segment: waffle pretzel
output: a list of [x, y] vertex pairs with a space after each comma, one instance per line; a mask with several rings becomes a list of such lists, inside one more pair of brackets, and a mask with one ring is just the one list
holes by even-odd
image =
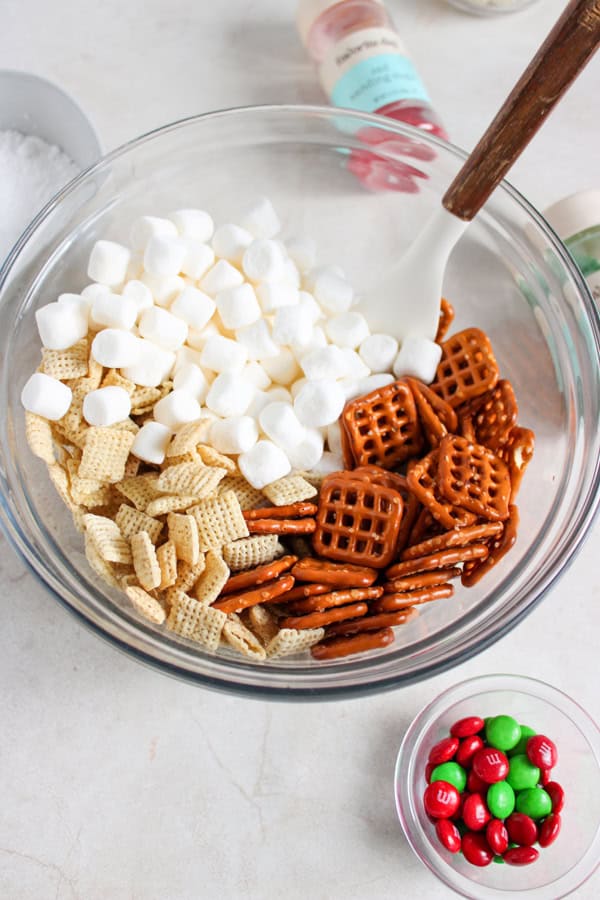
[[405, 461], [418, 455], [424, 444], [413, 395], [407, 383], [400, 380], [349, 402], [342, 413], [341, 423], [349, 443], [355, 465], [362, 466], [374, 464], [390, 469]]
[[517, 421], [518, 407], [514, 391], [510, 382], [506, 379], [500, 379], [495, 387], [480, 397], [464, 405], [460, 410], [460, 429], [462, 435], [473, 442], [481, 444], [495, 451], [499, 450], [507, 441], [511, 432]]
[[448, 435], [442, 439], [439, 450], [438, 482], [440, 491], [447, 500], [456, 505], [488, 520], [502, 520], [507, 518], [511, 487], [509, 471], [503, 460], [492, 451], [481, 445], [472, 443], [462, 437], [454, 435]]
[[463, 571], [461, 578], [463, 586], [471, 587], [475, 584], [495, 566], [512, 548], [516, 542], [519, 523], [519, 514], [517, 506], [511, 504], [508, 520], [504, 523], [502, 532], [491, 540], [489, 544], [489, 553], [486, 558], [471, 565], [468, 570]]
[[454, 306], [445, 298], [441, 297], [440, 314], [437, 333], [436, 332], [435, 341], [440, 344], [446, 336], [455, 316]]
[[524, 473], [533, 455], [535, 443], [535, 436], [533, 431], [516, 425], [510, 432], [507, 441], [498, 454], [504, 461], [508, 467], [511, 484], [511, 503], [516, 498]]
[[458, 507], [441, 495], [437, 479], [440, 450], [433, 450], [423, 458], [412, 463], [408, 469], [407, 478], [409, 487], [417, 498], [446, 529], [472, 524], [475, 520], [475, 514]]
[[499, 372], [490, 341], [482, 330], [475, 328], [468, 328], [454, 335], [442, 343], [442, 357], [437, 369], [435, 379], [430, 387], [451, 406], [455, 408], [465, 402], [479, 396], [494, 387], [498, 380]]

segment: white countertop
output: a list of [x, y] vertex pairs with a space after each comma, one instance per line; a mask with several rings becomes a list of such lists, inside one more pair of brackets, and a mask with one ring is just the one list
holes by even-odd
[[[597, 524], [576, 562], [527, 620], [487, 652], [446, 674], [413, 687], [364, 700], [308, 705], [272, 704], [209, 693], [149, 671], [100, 642], [54, 602], [5, 545], [0, 556], [0, 589], [4, 597], [0, 647], [0, 762], [2, 773], [0, 828], [0, 897], [12, 900], [184, 900], [221, 898], [346, 900], [449, 897], [449, 892], [416, 860], [402, 836], [394, 811], [392, 776], [397, 748], [407, 725], [421, 707], [444, 688], [465, 677], [501, 671], [527, 674], [548, 680], [572, 695], [597, 719], [600, 714], [597, 635], [600, 631], [600, 528]], [[294, 0], [101, 0], [1, 0], [0, 57], [3, 67], [30, 70], [63, 84], [91, 114], [107, 150], [164, 122], [215, 108], [266, 102], [322, 102], [321, 92], [292, 28]], [[547, 0], [518, 15], [486, 19], [465, 16], [437, 0], [389, 0], [390, 8], [456, 144], [471, 147], [565, 3]], [[511, 180], [540, 208], [573, 191], [598, 186], [600, 55], [589, 67], [513, 171]], [[599, 872], [573, 896], [592, 899], [600, 895]]]

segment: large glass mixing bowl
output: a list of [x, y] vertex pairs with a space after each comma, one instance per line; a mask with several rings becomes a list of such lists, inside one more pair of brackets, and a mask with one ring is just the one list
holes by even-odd
[[[385, 290], [392, 321], [396, 297], [410, 291], [410, 285], [393, 283], [392, 266], [439, 200], [466, 156], [455, 147], [390, 120], [323, 108], [267, 107], [217, 112], [168, 126], [114, 151], [66, 187], [31, 224], [0, 272], [1, 403], [2, 409], [0, 475], [2, 524], [11, 544], [56, 598], [110, 642], [157, 668], [207, 686], [272, 697], [324, 699], [396, 687], [445, 669], [481, 650], [517, 624], [539, 602], [582, 543], [598, 503], [600, 374], [598, 314], [585, 284], [567, 251], [538, 213], [512, 187], [503, 183], [470, 227], [451, 257], [443, 292], [457, 307], [456, 329], [476, 324], [489, 333], [503, 374], [512, 380], [520, 405], [519, 422], [535, 430], [538, 444], [519, 496], [521, 524], [517, 546], [478, 586], [423, 608], [420, 617], [398, 631], [396, 642], [384, 651], [319, 664], [307, 656], [256, 664], [225, 650], [213, 657], [140, 619], [121, 597], [95, 577], [84, 558], [83, 542], [39, 462], [26, 447], [20, 395], [22, 385], [39, 363], [40, 347], [33, 311], [61, 293], [83, 289], [88, 251], [99, 236], [127, 241], [129, 224], [139, 213], [162, 214], [179, 207], [204, 206], [221, 222], [234, 221], [242, 206], [262, 193], [270, 196], [285, 222], [286, 233], [307, 233], [317, 238], [320, 261], [340, 263], [362, 296]], [[365, 182], [388, 189], [367, 190]]]

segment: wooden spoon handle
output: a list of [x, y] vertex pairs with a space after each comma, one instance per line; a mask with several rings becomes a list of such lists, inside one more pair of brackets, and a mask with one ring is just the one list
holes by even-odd
[[474, 217], [538, 130], [548, 115], [600, 45], [600, 0], [571, 0], [544, 42], [443, 197], [443, 206], [458, 218], [469, 221]]

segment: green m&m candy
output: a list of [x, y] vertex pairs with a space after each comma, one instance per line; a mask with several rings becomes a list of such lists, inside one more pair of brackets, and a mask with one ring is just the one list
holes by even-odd
[[450, 783], [461, 793], [465, 790], [467, 778], [465, 769], [457, 763], [450, 761], [442, 764], [435, 767], [432, 772], [430, 782], [443, 781]]
[[521, 727], [513, 717], [505, 715], [499, 715], [486, 722], [485, 733], [486, 739], [489, 745], [502, 751], [507, 751], [515, 747], [521, 738]]
[[499, 864], [504, 864], [505, 862], [502, 856], [497, 855], [493, 858], [493, 862]]
[[516, 807], [517, 811], [529, 816], [533, 819], [538, 819], [543, 818], [550, 814], [552, 809], [552, 804], [550, 796], [543, 788], [537, 787], [520, 791], [517, 796], [516, 803]]
[[502, 820], [508, 817], [514, 811], [515, 805], [515, 796], [512, 786], [505, 781], [500, 781], [491, 785], [488, 790], [486, 799], [488, 808], [494, 817]]
[[525, 754], [518, 754], [513, 756], [509, 760], [509, 772], [505, 779], [515, 791], [521, 791], [530, 788], [535, 788], [539, 782], [540, 776], [540, 769], [532, 763]]
[[521, 737], [519, 741], [508, 754], [510, 756], [521, 754], [526, 754], [526, 747], [528, 739], [536, 734], [535, 730], [526, 725], [520, 724], [521, 732]]

